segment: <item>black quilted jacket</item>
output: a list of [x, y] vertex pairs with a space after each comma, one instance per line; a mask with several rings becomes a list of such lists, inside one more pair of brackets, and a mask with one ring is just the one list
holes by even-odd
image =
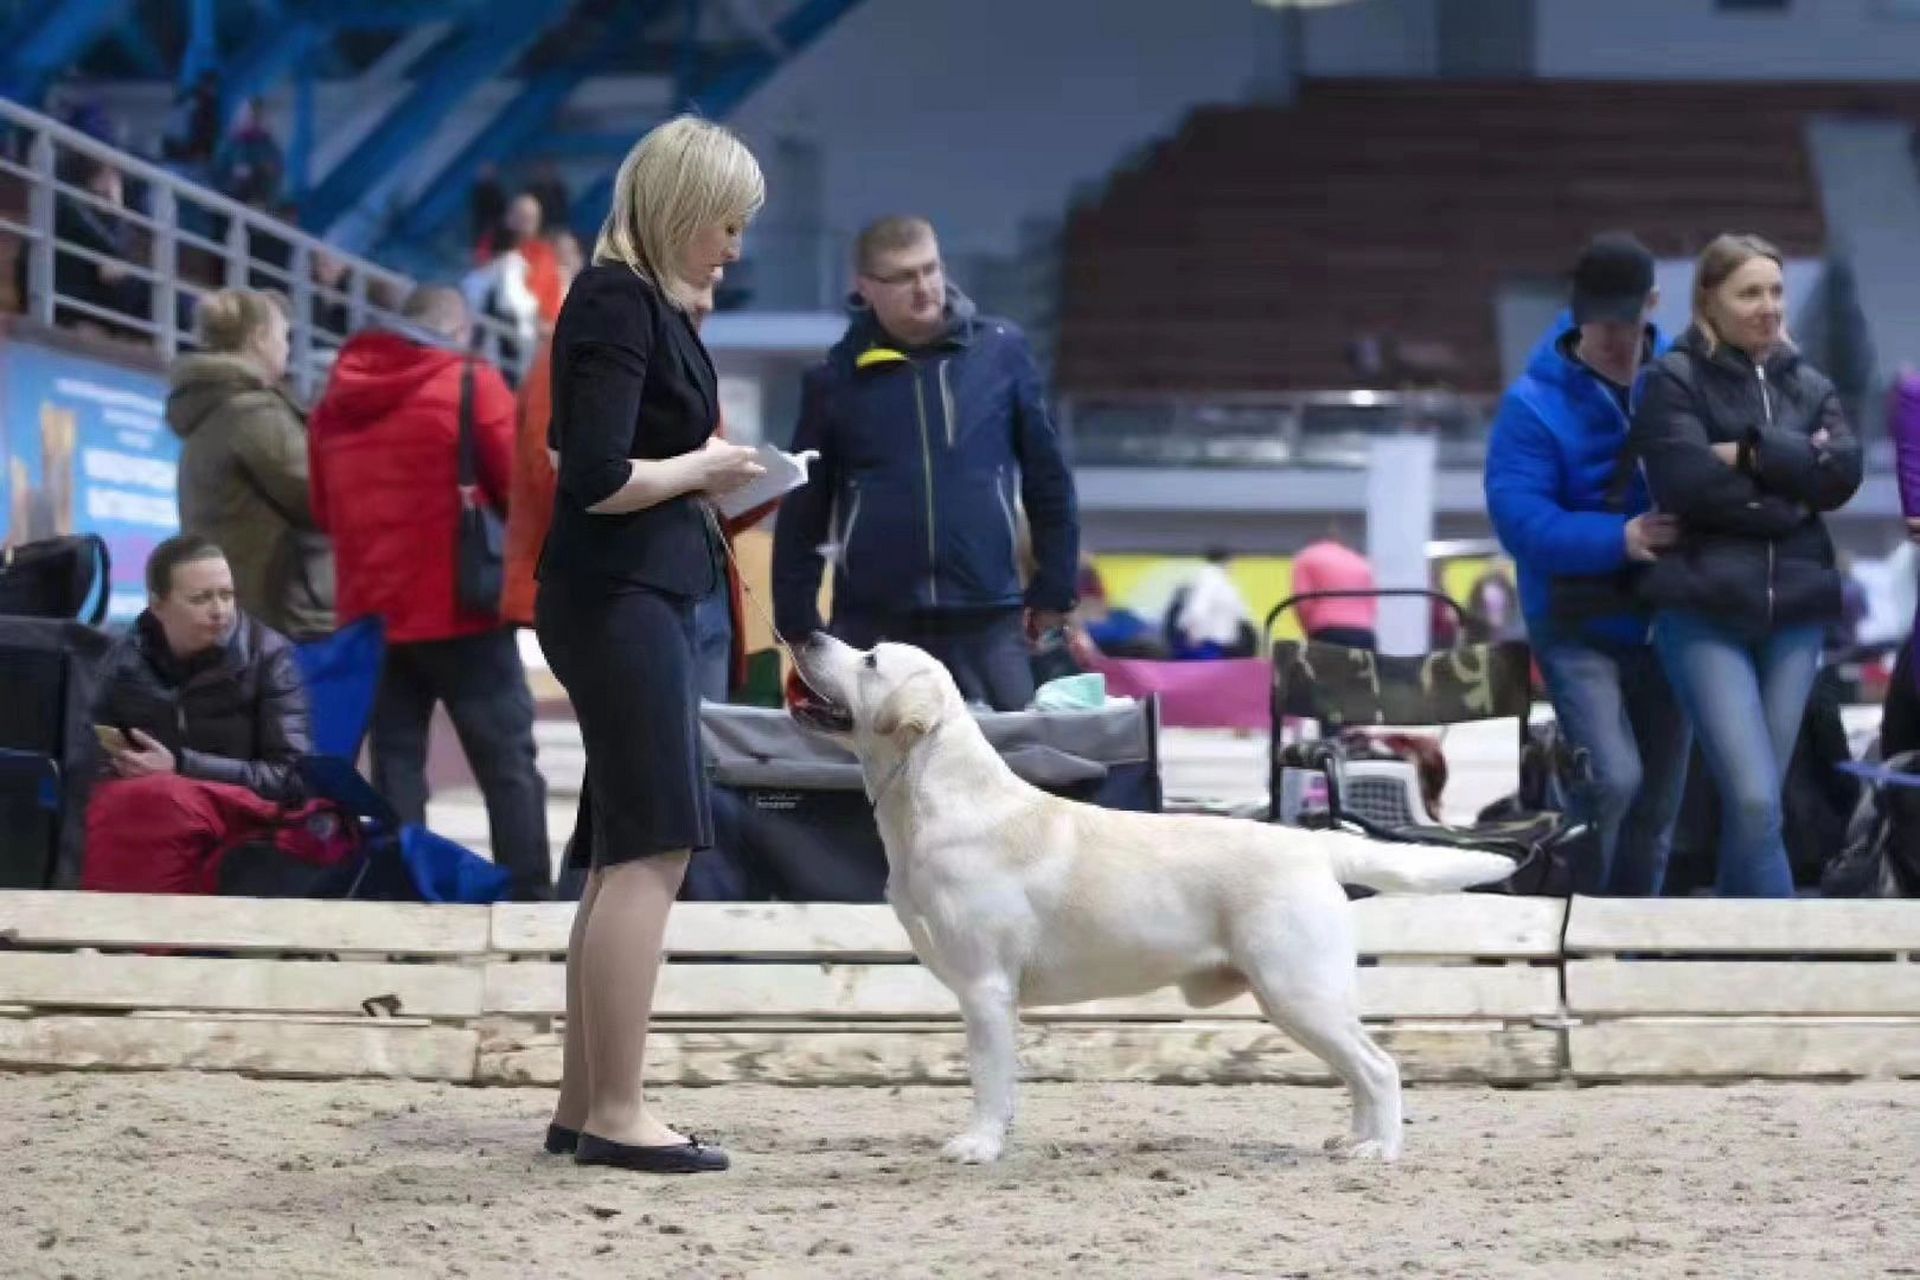
[[308, 704], [291, 642], [242, 612], [230, 641], [183, 664], [173, 657], [157, 621], [144, 612], [106, 659], [95, 721], [124, 730], [140, 729], [172, 750], [182, 776], [245, 787], [270, 800], [299, 799], [294, 763], [311, 749]]
[[[1653, 606], [1699, 612], [1755, 637], [1789, 625], [1831, 621], [1841, 612], [1841, 584], [1831, 543], [1820, 514], [1845, 504], [1861, 483], [1862, 452], [1830, 381], [1791, 349], [1778, 351], [1757, 366], [1743, 352], [1723, 344], [1710, 349], [1704, 335], [1693, 329], [1648, 368], [1639, 387], [1629, 444], [1644, 470], [1657, 508], [1680, 517], [1685, 528], [1680, 546], [1663, 554], [1642, 578], [1642, 593]], [[1711, 444], [1741, 444], [1741, 464], [1731, 467], [1711, 453]], [[1822, 429], [1829, 437], [1819, 446], [1810, 437]]]

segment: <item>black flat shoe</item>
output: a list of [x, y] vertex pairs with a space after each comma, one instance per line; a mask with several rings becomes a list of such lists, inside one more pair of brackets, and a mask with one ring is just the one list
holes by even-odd
[[544, 1143], [545, 1153], [552, 1155], [566, 1155], [576, 1153], [581, 1135], [579, 1131], [556, 1124], [550, 1124], [547, 1130]]
[[731, 1163], [724, 1149], [703, 1144], [696, 1137], [679, 1145], [633, 1145], [620, 1143], [583, 1132], [578, 1137], [575, 1161], [581, 1165], [600, 1165], [641, 1172], [668, 1174], [683, 1174], [726, 1171]]

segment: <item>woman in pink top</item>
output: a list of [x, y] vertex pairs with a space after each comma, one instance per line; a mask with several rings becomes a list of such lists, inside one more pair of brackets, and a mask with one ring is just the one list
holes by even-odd
[[[1368, 559], [1330, 537], [1304, 547], [1294, 558], [1292, 568], [1292, 594], [1297, 595], [1327, 591], [1373, 591], [1376, 582]], [[1367, 596], [1310, 600], [1296, 606], [1303, 630], [1310, 640], [1369, 650], [1376, 648], [1375, 629], [1378, 599]]]

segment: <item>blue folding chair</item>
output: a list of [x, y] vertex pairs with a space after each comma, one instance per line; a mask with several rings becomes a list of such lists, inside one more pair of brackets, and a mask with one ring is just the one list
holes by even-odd
[[402, 823], [390, 804], [357, 772], [349, 760], [336, 756], [307, 756], [296, 765], [309, 796], [333, 802], [357, 820], [366, 838], [367, 859], [345, 896], [364, 899], [464, 903], [492, 903], [508, 896], [510, 873], [465, 848], [418, 825]]
[[355, 761], [368, 731], [383, 668], [385, 643], [384, 624], [378, 616], [357, 620], [327, 637], [296, 645], [296, 658], [309, 699], [314, 753]]

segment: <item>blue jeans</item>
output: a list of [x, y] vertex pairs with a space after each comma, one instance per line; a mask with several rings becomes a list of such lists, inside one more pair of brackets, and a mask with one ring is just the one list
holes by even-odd
[[1754, 641], [1694, 612], [1674, 610], [1658, 614], [1654, 624], [1654, 643], [1680, 703], [1692, 721], [1722, 805], [1715, 892], [1722, 897], [1793, 897], [1794, 885], [1782, 830], [1782, 787], [1820, 660], [1823, 628], [1817, 624], [1790, 626]]
[[1593, 826], [1598, 840], [1595, 865], [1575, 869], [1576, 892], [1614, 896], [1658, 896], [1661, 892], [1673, 831], [1682, 801], [1692, 733], [1686, 718], [1677, 706], [1657, 656], [1649, 646], [1609, 646], [1542, 633], [1535, 636], [1535, 653], [1565, 741], [1588, 757], [1586, 776], [1571, 789], [1575, 815]]

